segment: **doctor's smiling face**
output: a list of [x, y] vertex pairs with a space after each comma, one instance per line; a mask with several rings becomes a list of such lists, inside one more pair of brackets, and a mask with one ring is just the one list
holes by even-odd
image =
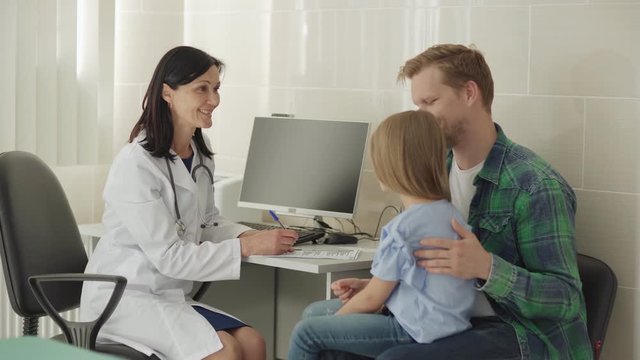
[[174, 128], [179, 128], [195, 130], [197, 128], [208, 128], [212, 126], [212, 111], [219, 105], [220, 99], [219, 89], [220, 87], [220, 72], [216, 66], [211, 66], [207, 71], [189, 83], [179, 86], [174, 90], [168, 84], [163, 84], [162, 97], [168, 104], [171, 112]]

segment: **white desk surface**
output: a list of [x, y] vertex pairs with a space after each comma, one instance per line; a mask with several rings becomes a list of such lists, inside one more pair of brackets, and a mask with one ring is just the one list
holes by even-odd
[[[318, 274], [322, 274], [332, 272], [336, 272], [369, 269], [371, 266], [376, 244], [367, 244], [373, 241], [360, 240], [358, 246], [350, 245], [318, 245], [310, 244], [298, 245], [295, 247], [304, 248], [322, 249], [324, 248], [331, 249], [342, 248], [349, 249], [358, 248], [361, 250], [356, 260], [311, 259], [270, 256], [251, 256], [243, 259], [244, 262], [269, 266], [279, 268], [299, 271]], [[361, 245], [360, 242], [368, 242]]]
[[[284, 258], [265, 256], [250, 256], [242, 259], [243, 262], [268, 266], [278, 268], [318, 274], [323, 274], [332, 272], [336, 272], [358, 270], [365, 270], [371, 267], [372, 261], [378, 242], [369, 240], [360, 240], [357, 245], [319, 245], [309, 244], [297, 245], [296, 247], [328, 248], [335, 249], [337, 246], [341, 248], [358, 248], [361, 250], [356, 260], [311, 259], [299, 258]], [[93, 224], [79, 224], [79, 230], [82, 235], [99, 238], [104, 234], [104, 229], [101, 223]]]

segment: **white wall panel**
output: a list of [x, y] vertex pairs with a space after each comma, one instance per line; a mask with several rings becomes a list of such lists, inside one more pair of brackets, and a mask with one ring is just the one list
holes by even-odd
[[640, 66], [637, 60], [640, 58], [640, 47], [631, 45], [638, 42], [640, 31], [640, 3], [623, 5], [557, 6], [532, 7], [531, 30], [531, 94], [573, 95], [616, 97], [640, 97]]
[[500, 124], [511, 139], [535, 151], [559, 171], [573, 187], [581, 187], [583, 183], [584, 123], [584, 99], [567, 97], [499, 96], [494, 101], [493, 114], [494, 121]]
[[631, 100], [611, 99], [587, 99], [586, 108], [585, 184], [585, 188], [610, 191], [640, 193], [640, 99]]

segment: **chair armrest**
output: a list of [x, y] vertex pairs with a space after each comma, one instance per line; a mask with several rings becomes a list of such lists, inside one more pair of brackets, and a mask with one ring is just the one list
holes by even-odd
[[[58, 274], [34, 275], [29, 277], [29, 283], [38, 302], [44, 310], [61, 328], [68, 342], [82, 348], [95, 350], [95, 343], [99, 330], [112, 314], [120, 300], [127, 284], [127, 280], [124, 276], [92, 274], [70, 273]], [[62, 281], [72, 281], [81, 282], [88, 281], [111, 282], [116, 284], [110, 298], [104, 310], [96, 320], [89, 322], [71, 322], [62, 318], [58, 313], [44, 293], [41, 283], [48, 282], [59, 282]]]

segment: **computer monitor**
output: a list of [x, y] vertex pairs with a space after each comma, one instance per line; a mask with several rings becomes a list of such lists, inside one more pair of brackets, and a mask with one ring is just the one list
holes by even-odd
[[285, 117], [255, 117], [239, 202], [239, 206], [275, 211], [282, 214], [309, 216], [325, 216], [352, 219], [356, 208], [359, 184], [364, 161], [370, 123], [360, 122], [305, 119]]

